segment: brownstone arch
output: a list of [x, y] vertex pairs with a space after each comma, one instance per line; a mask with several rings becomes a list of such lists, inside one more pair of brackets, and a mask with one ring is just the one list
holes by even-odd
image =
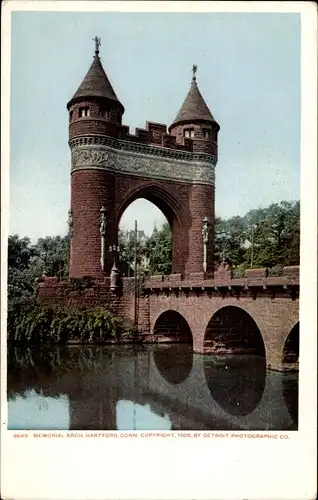
[[[69, 144], [72, 156], [71, 181], [70, 233], [71, 237], [70, 266], [70, 277], [90, 276], [99, 279], [109, 277], [118, 249], [118, 224], [125, 207], [138, 198], [145, 198], [152, 202], [165, 214], [172, 228], [173, 249], [172, 270], [184, 276], [194, 273], [213, 272], [213, 247], [215, 168], [217, 161], [217, 147], [219, 126], [209, 110], [199, 90], [194, 73], [188, 94], [175, 120], [169, 127], [161, 123], [147, 122], [145, 129], [136, 129], [135, 134], [131, 134], [128, 127], [122, 124], [122, 118], [125, 110], [118, 98], [102, 66], [98, 50], [95, 54], [92, 64], [77, 91], [67, 105], [69, 113]], [[207, 219], [208, 234], [203, 241], [203, 219]]]

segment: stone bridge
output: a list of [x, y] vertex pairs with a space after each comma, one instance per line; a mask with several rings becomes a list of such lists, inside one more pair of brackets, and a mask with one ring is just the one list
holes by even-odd
[[153, 276], [142, 284], [140, 296], [136, 298], [134, 286], [134, 278], [123, 278], [121, 290], [112, 291], [108, 280], [96, 282], [82, 292], [71, 289], [68, 282], [59, 282], [54, 278], [48, 278], [37, 286], [39, 300], [53, 299], [71, 305], [77, 304], [83, 307], [106, 307], [134, 322], [136, 312], [139, 336], [145, 341], [187, 341], [193, 345], [194, 352], [219, 354], [226, 352], [250, 352], [264, 357], [268, 368], [273, 370], [298, 369], [299, 335], [299, 266], [284, 268], [280, 276], [269, 276], [269, 271], [265, 269], [247, 269], [243, 277], [235, 278], [232, 272], [226, 269], [220, 270], [210, 277], [200, 273], [195, 273], [184, 279], [178, 274], [167, 276]]
[[[222, 312], [226, 313], [228, 319], [237, 314], [241, 327], [245, 332], [242, 336], [247, 335], [248, 322], [258, 332], [262, 339], [268, 368], [279, 370], [283, 369], [284, 349], [290, 333], [296, 330], [299, 320], [299, 267], [285, 267], [282, 276], [269, 277], [265, 269], [255, 270], [246, 270], [244, 278], [233, 278], [231, 273], [214, 274], [214, 278], [202, 280], [202, 276], [195, 276], [184, 282], [179, 275], [171, 275], [167, 281], [160, 277], [153, 277], [144, 284], [144, 295], [140, 303], [141, 322], [140, 327], [145, 333], [149, 331], [153, 335], [163, 330], [164, 318], [168, 311], [173, 311], [182, 317], [187, 323], [193, 339], [193, 348], [195, 352], [207, 352], [209, 345], [213, 344], [213, 339], [209, 338], [209, 332], [213, 334], [224, 327], [226, 321], [222, 321]], [[232, 324], [232, 332], [231, 337], [235, 342], [235, 335], [240, 332]], [[219, 321], [213, 330], [211, 322], [218, 317]], [[226, 343], [221, 343], [226, 349]], [[246, 343], [247, 348], [252, 346]], [[238, 348], [242, 347], [238, 342]]]

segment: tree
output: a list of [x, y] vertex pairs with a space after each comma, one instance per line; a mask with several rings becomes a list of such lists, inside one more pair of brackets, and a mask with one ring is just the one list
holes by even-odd
[[[128, 264], [133, 267], [135, 260], [135, 247], [136, 249], [135, 240], [135, 236], [134, 234], [128, 239], [123, 231], [119, 231], [118, 240], [119, 248], [119, 252], [122, 260]], [[142, 260], [145, 253], [144, 245], [143, 241], [137, 240], [137, 264], [140, 265]]]
[[8, 268], [13, 269], [23, 270], [28, 268], [31, 259], [35, 254], [34, 247], [31, 246], [31, 242], [29, 238], [25, 237], [20, 239], [18, 235], [14, 235], [8, 237]]
[[243, 218], [237, 216], [227, 220], [224, 220], [218, 217], [215, 221], [215, 259], [220, 263], [223, 257], [234, 267], [239, 266], [244, 260], [246, 250], [243, 245], [245, 236], [246, 228]]
[[145, 254], [149, 261], [149, 274], [161, 274], [166, 275], [171, 273], [172, 261], [172, 248], [171, 229], [169, 224], [165, 223], [160, 230], [154, 231], [151, 237], [147, 239], [145, 247]]
[[39, 275], [44, 272], [49, 276], [55, 276], [61, 279], [65, 279], [68, 274], [69, 241], [68, 236], [61, 237], [60, 235], [55, 237], [47, 237], [39, 239], [34, 247], [34, 251], [36, 256], [32, 261], [31, 264], [35, 273]]
[[284, 201], [273, 204], [266, 208], [251, 209], [244, 217], [235, 217], [225, 220], [216, 218], [216, 230], [215, 249], [216, 257], [220, 260], [223, 249], [232, 266], [251, 267], [251, 255], [253, 250], [253, 267], [268, 267], [294, 265], [299, 264], [300, 236], [300, 201], [288, 202]]
[[68, 237], [52, 237], [40, 238], [35, 245], [31, 245], [30, 239], [25, 237], [20, 239], [18, 235], [14, 235], [8, 237], [8, 306], [9, 310], [28, 307], [34, 303], [35, 297], [35, 284], [38, 277], [42, 275], [44, 271], [51, 276], [56, 276], [62, 279], [66, 277], [68, 273]]
[[35, 283], [34, 276], [30, 270], [29, 266], [32, 259], [35, 255], [34, 247], [32, 246], [29, 238], [21, 238], [17, 235], [13, 235], [8, 238], [8, 296], [8, 329], [13, 322], [14, 322], [17, 315], [21, 315], [25, 309], [32, 307], [35, 303]]

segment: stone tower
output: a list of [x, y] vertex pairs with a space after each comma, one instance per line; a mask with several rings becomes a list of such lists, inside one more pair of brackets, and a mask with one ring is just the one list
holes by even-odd
[[[159, 123], [147, 122], [145, 129], [136, 129], [135, 134], [130, 134], [129, 127], [121, 124], [124, 110], [103, 68], [99, 54], [99, 39], [95, 38], [96, 48], [92, 64], [77, 91], [67, 105], [69, 116], [69, 143], [72, 155], [71, 182], [71, 229], [70, 277], [89, 276], [100, 279], [108, 277], [118, 251], [118, 226], [124, 210], [137, 198], [145, 198], [154, 203], [165, 215], [171, 227], [173, 253], [172, 272], [187, 276], [193, 273], [213, 272], [214, 171], [217, 160], [217, 137], [219, 126], [210, 112], [198, 88], [194, 69], [190, 90], [176, 118], [167, 132], [167, 126]], [[204, 249], [203, 224], [204, 217], [209, 220], [209, 236]], [[203, 267], [203, 258], [207, 263]]]

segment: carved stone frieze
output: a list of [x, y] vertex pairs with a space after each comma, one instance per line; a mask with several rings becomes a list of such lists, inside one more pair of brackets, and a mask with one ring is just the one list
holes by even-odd
[[[166, 152], [165, 148], [157, 148], [144, 145], [136, 144], [104, 137], [82, 137], [70, 141], [70, 145], [72, 153], [72, 172], [87, 169], [98, 169], [147, 178], [187, 182], [214, 185], [214, 167], [216, 162], [214, 157], [210, 155], [186, 153], [174, 150], [175, 156], [166, 156]], [[106, 139], [110, 139], [111, 145], [99, 144], [93, 140], [98, 139], [102, 143]], [[127, 145], [136, 147], [126, 149], [123, 147]], [[119, 146], [114, 149], [114, 145]]]
[[166, 158], [177, 159], [187, 161], [194, 161], [210, 163], [216, 166], [217, 160], [216, 156], [204, 153], [194, 153], [187, 151], [167, 148], [162, 146], [158, 147], [114, 138], [107, 136], [95, 135], [93, 136], [87, 136], [77, 137], [70, 140], [69, 143], [71, 150], [75, 147], [80, 146], [94, 145], [97, 146], [107, 146], [111, 149], [116, 151], [120, 150], [134, 152], [152, 156], [158, 156]]

